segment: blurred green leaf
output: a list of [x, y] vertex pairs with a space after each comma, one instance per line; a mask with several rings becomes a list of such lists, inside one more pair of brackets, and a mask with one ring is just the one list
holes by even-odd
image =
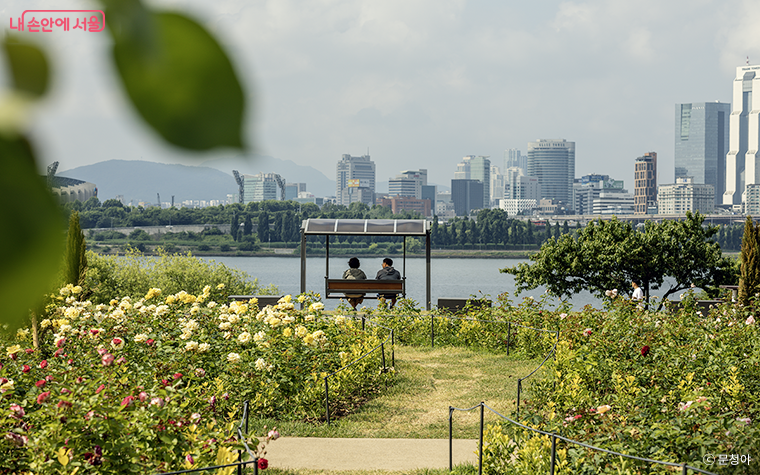
[[202, 150], [225, 146], [242, 148], [242, 125], [245, 106], [244, 93], [228, 57], [217, 42], [201, 25], [183, 15], [172, 13], [151, 13], [140, 9], [139, 14], [148, 21], [137, 23], [128, 19], [119, 24], [112, 25], [114, 40], [113, 54], [116, 65], [130, 99], [144, 119], [169, 142], [187, 149]]
[[8, 35], [3, 43], [10, 70], [14, 88], [20, 91], [26, 92], [35, 96], [40, 96], [44, 94], [48, 86], [49, 78], [49, 68], [48, 63], [42, 51], [32, 44], [24, 42], [16, 36]]
[[46, 187], [45, 180], [36, 170], [33, 153], [29, 143], [24, 137], [7, 137], [0, 134], [0, 157], [2, 157], [3, 171], [0, 175], [0, 186], [6, 197], [17, 200], [0, 207], [0, 288], [0, 299], [3, 303], [3, 308], [0, 312], [0, 323], [7, 324], [13, 329], [24, 324], [30, 310], [38, 305], [57, 279], [64, 247], [63, 223], [59, 207], [54, 197]]

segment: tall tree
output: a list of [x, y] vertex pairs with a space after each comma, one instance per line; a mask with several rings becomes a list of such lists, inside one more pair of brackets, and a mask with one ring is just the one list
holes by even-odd
[[66, 247], [64, 271], [64, 284], [81, 285], [84, 279], [87, 266], [86, 249], [86, 243], [84, 235], [80, 228], [79, 217], [79, 213], [75, 211], [70, 216]]
[[[607, 290], [615, 288], [631, 293], [630, 282], [636, 278], [641, 279], [648, 300], [650, 288], [657, 289], [664, 285], [669, 285], [662, 300], [677, 292], [687, 289], [693, 284], [714, 295], [718, 290], [717, 285], [735, 282], [737, 277], [731, 261], [722, 256], [719, 245], [711, 240], [716, 231], [715, 227], [703, 227], [704, 215], [687, 213], [685, 221], [648, 222], [642, 231], [635, 230], [629, 223], [616, 220], [592, 222], [580, 231], [575, 239], [572, 235], [564, 235], [558, 240], [545, 243], [538, 254], [531, 257], [532, 264], [523, 263], [500, 271], [515, 275], [518, 291], [544, 286], [556, 296], [569, 296], [586, 289], [600, 296]], [[670, 277], [668, 284], [663, 284], [666, 277]]]
[[760, 224], [755, 225], [751, 217], [747, 216], [742, 240], [741, 253], [741, 265], [738, 298], [740, 303], [746, 306], [750, 305], [752, 299], [760, 290], [760, 249], [759, 244]]
[[238, 241], [239, 235], [239, 217], [237, 212], [235, 212], [232, 216], [230, 227], [230, 232], [232, 237], [234, 241]]

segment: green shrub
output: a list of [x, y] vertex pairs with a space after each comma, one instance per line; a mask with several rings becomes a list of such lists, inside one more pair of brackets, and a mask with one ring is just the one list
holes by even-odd
[[278, 292], [274, 286], [261, 287], [256, 279], [251, 280], [247, 274], [218, 263], [205, 261], [194, 257], [189, 253], [185, 255], [160, 252], [158, 256], [145, 256], [133, 251], [121, 256], [103, 256], [88, 251], [87, 257], [89, 266], [87, 272], [84, 287], [92, 291], [90, 298], [93, 302], [105, 303], [118, 296], [127, 296], [138, 298], [146, 294], [151, 287], [161, 288], [164, 293], [175, 293], [183, 290], [196, 294], [201, 292], [205, 285], [212, 281], [224, 285], [228, 294], [251, 295], [274, 294]]

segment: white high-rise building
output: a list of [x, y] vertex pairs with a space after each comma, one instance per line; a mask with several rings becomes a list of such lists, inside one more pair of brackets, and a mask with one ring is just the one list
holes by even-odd
[[371, 160], [369, 155], [355, 157], [345, 153], [337, 164], [336, 171], [336, 204], [347, 206], [354, 202], [360, 201], [370, 206], [374, 205], [375, 181], [375, 163]]
[[726, 187], [723, 197], [723, 205], [740, 205], [746, 201], [745, 190], [747, 185], [760, 184], [760, 66], [746, 65], [737, 68], [733, 87], [732, 110], [729, 121], [729, 150], [726, 160]]

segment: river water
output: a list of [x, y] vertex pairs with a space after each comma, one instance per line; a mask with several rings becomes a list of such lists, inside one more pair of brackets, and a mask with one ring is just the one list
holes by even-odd
[[[435, 306], [439, 298], [466, 298], [472, 295], [489, 296], [493, 299], [505, 291], [514, 300], [520, 301], [525, 297], [540, 298], [544, 292], [543, 287], [526, 291], [515, 297], [515, 285], [513, 276], [499, 272], [499, 268], [510, 267], [529, 260], [525, 259], [478, 259], [456, 258], [433, 258], [431, 262], [431, 285], [432, 301]], [[289, 257], [215, 257], [208, 259], [242, 271], [257, 279], [261, 285], [274, 284], [284, 294], [300, 294], [300, 259]], [[425, 294], [425, 258], [407, 258], [405, 270], [401, 259], [394, 260], [394, 267], [407, 277], [407, 297], [416, 301], [424, 308]], [[325, 257], [309, 257], [306, 264], [306, 288], [324, 295]], [[572, 297], [570, 301], [576, 310], [588, 304], [601, 308], [601, 301], [586, 291]], [[344, 270], [348, 268], [346, 257], [341, 256], [329, 259], [329, 278], [341, 278]], [[361, 258], [361, 268], [369, 278], [374, 278], [383, 258]], [[338, 299], [325, 300], [326, 307], [331, 310], [339, 304]], [[366, 300], [365, 305], [376, 305], [376, 300]]]

